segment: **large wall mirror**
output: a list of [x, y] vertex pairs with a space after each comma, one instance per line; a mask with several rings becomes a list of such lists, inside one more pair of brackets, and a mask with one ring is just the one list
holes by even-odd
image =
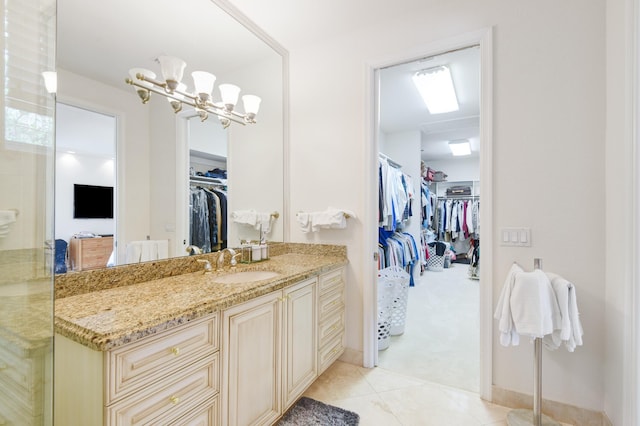
[[[58, 0], [57, 18], [58, 126], [66, 130], [57, 133], [56, 237], [74, 246], [73, 259], [66, 264], [71, 271], [108, 266], [102, 258], [96, 266], [88, 256], [79, 259], [80, 242], [88, 251], [88, 242], [98, 242], [108, 246], [107, 237], [113, 235], [114, 242], [109, 265], [119, 265], [158, 258], [184, 256], [192, 240], [192, 192], [201, 188], [219, 190], [226, 196], [226, 241], [211, 248], [237, 247], [242, 240], [260, 238], [257, 226], [234, 223], [231, 212], [272, 214], [267, 241], [284, 241], [285, 223], [284, 175], [287, 54], [283, 49], [250, 23], [224, 0], [185, 0], [178, 2], [167, 0], [114, 0], [100, 4], [83, 0]], [[219, 101], [218, 84], [229, 83], [239, 86], [242, 94], [254, 94], [262, 99], [256, 124], [241, 125], [234, 123], [224, 130], [214, 114], [202, 123], [190, 106], [175, 114], [166, 98], [152, 93], [148, 103], [142, 103], [134, 87], [124, 83], [131, 68], [140, 67], [154, 71], [162, 79], [157, 58], [162, 55], [176, 56], [187, 62], [182, 81], [193, 90], [191, 72], [204, 70], [217, 76], [212, 98]], [[114, 190], [113, 218], [74, 217], [76, 204], [83, 201], [76, 191], [89, 190], [88, 204], [97, 206], [110, 186]], [[137, 253], [132, 247], [144, 241], [159, 242], [154, 253]], [[208, 186], [190, 177], [208, 174], [223, 180]], [[106, 238], [100, 241], [83, 238], [92, 235]], [[111, 143], [111, 151], [101, 152]], [[82, 127], [82, 133], [75, 131], [75, 126]]]

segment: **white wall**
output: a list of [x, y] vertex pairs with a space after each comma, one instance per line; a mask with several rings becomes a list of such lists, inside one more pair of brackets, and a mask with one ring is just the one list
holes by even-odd
[[606, 339], [603, 343], [606, 353], [604, 371], [604, 381], [605, 393], [604, 408], [614, 425], [632, 425], [640, 421], [637, 416], [640, 404], [638, 400], [638, 390], [630, 387], [638, 383], [637, 355], [638, 347], [631, 347], [639, 341], [638, 329], [634, 328], [633, 300], [638, 300], [637, 288], [634, 284], [634, 270], [638, 264], [637, 253], [634, 249], [632, 228], [638, 233], [637, 219], [634, 215], [631, 193], [638, 197], [638, 187], [633, 185], [634, 154], [639, 155], [632, 136], [632, 85], [630, 72], [633, 68], [632, 36], [631, 25], [634, 15], [632, 5], [638, 6], [638, 1], [616, 0], [607, 0], [607, 59], [606, 102], [607, 114], [606, 153], [606, 196], [604, 200], [606, 207], [606, 220], [604, 226], [606, 238], [603, 255], [606, 266], [606, 299], [602, 302], [606, 307]]
[[[577, 285], [586, 343], [571, 354], [563, 350], [545, 354], [543, 377], [545, 398], [596, 410], [603, 410], [604, 391], [605, 329], [604, 205], [601, 201], [605, 189], [602, 162], [604, 155], [605, 1], [526, 2], [461, 0], [447, 3], [426, 2], [385, 24], [384, 31], [378, 26], [356, 28], [351, 32], [291, 51], [291, 172], [290, 215], [299, 210], [322, 209], [329, 205], [353, 210], [360, 217], [367, 214], [364, 193], [376, 183], [367, 181], [364, 160], [365, 146], [372, 141], [365, 139], [366, 65], [398, 56], [398, 52], [417, 52], [433, 42], [494, 25], [494, 57], [493, 224], [497, 231], [503, 226], [531, 227], [533, 246], [529, 248], [506, 248], [494, 244], [493, 274], [497, 280], [492, 285], [495, 304], [509, 265], [515, 260], [530, 268], [534, 257], [542, 257], [545, 269], [561, 273]], [[362, 288], [374, 283], [363, 282], [364, 268], [373, 267], [368, 258], [375, 248], [363, 246], [365, 230], [357, 219], [347, 229], [309, 235], [301, 233], [292, 220], [291, 240], [345, 244], [349, 253], [347, 308], [347, 344], [352, 350], [362, 351]], [[502, 348], [494, 336], [493, 382], [496, 386], [525, 393], [532, 393], [532, 348], [527, 342], [516, 348]], [[361, 22], [367, 22], [365, 10]]]

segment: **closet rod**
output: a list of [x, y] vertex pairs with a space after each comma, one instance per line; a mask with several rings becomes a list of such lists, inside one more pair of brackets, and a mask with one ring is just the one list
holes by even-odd
[[382, 153], [379, 153], [379, 158], [386, 160], [391, 166], [398, 168], [402, 168], [402, 165], [393, 160], [386, 155]]

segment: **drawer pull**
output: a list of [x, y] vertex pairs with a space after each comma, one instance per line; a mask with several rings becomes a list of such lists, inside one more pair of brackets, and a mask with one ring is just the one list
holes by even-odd
[[175, 356], [178, 356], [180, 354], [180, 350], [179, 347], [173, 347], [172, 346], [171, 351]]
[[171, 403], [174, 404], [178, 404], [180, 401], [180, 397], [176, 396], [172, 396], [169, 398]]

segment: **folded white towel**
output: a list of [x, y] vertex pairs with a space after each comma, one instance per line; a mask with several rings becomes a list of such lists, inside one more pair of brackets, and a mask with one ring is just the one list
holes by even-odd
[[254, 210], [243, 210], [239, 211], [235, 211], [231, 213], [231, 218], [234, 223], [243, 224], [253, 226], [257, 230], [261, 229], [263, 233], [270, 233], [271, 229], [271, 222], [272, 218], [271, 213], [263, 212], [258, 212]]
[[338, 209], [330, 207], [323, 211], [309, 213], [299, 212], [297, 215], [297, 220], [303, 232], [315, 232], [323, 228], [340, 229], [346, 228], [347, 224], [347, 216], [351, 217], [355, 217], [355, 215], [352, 211]]

